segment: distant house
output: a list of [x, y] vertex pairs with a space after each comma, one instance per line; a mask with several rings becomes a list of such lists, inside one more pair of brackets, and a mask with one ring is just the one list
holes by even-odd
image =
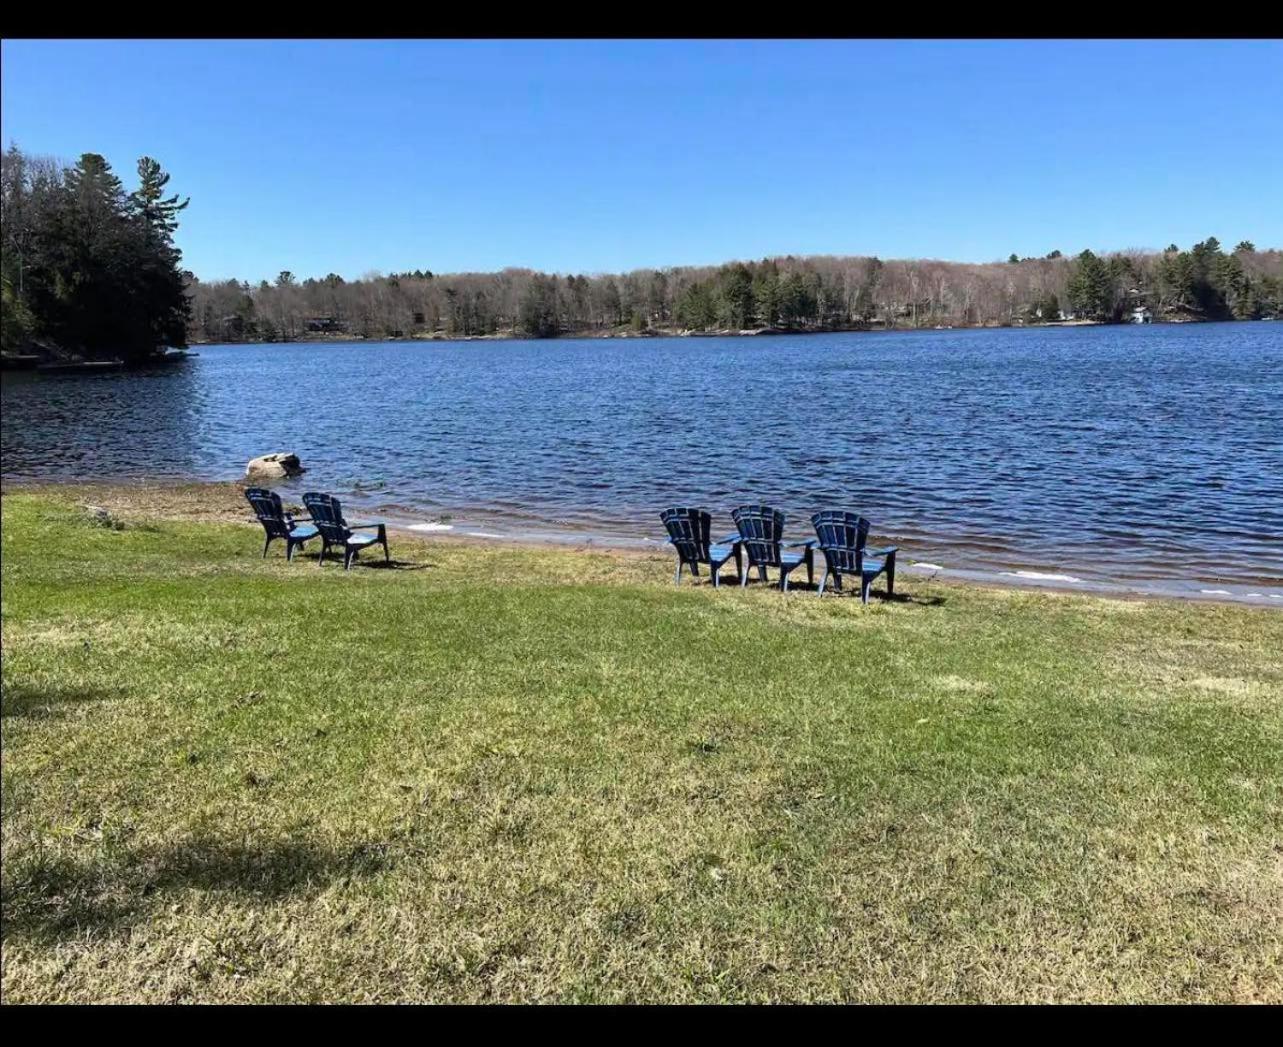
[[1129, 288], [1126, 293], [1125, 306], [1125, 312], [1128, 322], [1135, 323], [1153, 323], [1153, 314], [1147, 303], [1149, 292], [1146, 288]]
[[325, 333], [341, 331], [345, 329], [344, 323], [333, 316], [311, 317], [306, 322], [306, 327], [309, 332]]

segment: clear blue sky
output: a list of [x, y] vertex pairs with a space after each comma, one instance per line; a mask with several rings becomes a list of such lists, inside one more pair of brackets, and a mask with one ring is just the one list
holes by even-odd
[[173, 174], [172, 186], [193, 199], [178, 236], [188, 266], [202, 278], [343, 275], [420, 268], [441, 272], [526, 266], [553, 271], [594, 272], [794, 253], [868, 254], [987, 261], [1018, 254], [1192, 244], [1208, 235], [1283, 247], [1283, 43], [1267, 41], [7, 41], [3, 42], [3, 137], [29, 151], [69, 157], [100, 151], [131, 185], [137, 156], [153, 155]]

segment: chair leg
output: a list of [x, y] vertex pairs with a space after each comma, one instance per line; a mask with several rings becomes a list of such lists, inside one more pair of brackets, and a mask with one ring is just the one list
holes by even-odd
[[675, 585], [680, 585], [683, 563], [681, 559], [679, 558], [677, 565], [674, 582]]
[[887, 584], [887, 592], [888, 596], [894, 596], [895, 564], [895, 554], [893, 553], [887, 560], [886, 572]]
[[842, 589], [840, 572], [835, 569], [832, 572], [833, 586], [834, 590], [840, 592]]
[[737, 575], [741, 575], [743, 572], [743, 557], [742, 548], [738, 543], [734, 547], [734, 555]]
[[387, 540], [385, 527], [381, 524], [378, 531], [380, 541], [383, 547], [385, 554], [385, 562], [390, 562], [390, 553]]
[[740, 587], [743, 588], [747, 586], [749, 564], [745, 559], [740, 566]]
[[866, 605], [869, 601], [869, 593], [872, 581], [872, 578], [865, 576], [861, 576], [861, 602]]
[[323, 538], [323, 542], [320, 553], [318, 557], [318, 568], [323, 566], [326, 554], [327, 554], [329, 545]]
[[782, 567], [781, 566], [779, 587], [782, 592], [787, 593], [789, 584], [788, 578], [789, 572]]
[[344, 571], [349, 570], [352, 562], [356, 554], [356, 550], [352, 547], [345, 547]]
[[827, 563], [819, 585], [817, 595], [822, 596], [829, 577], [830, 571]]
[[764, 583], [768, 582], [767, 569], [765, 565], [759, 565], [758, 570], [760, 581]]
[[723, 563], [713, 563], [711, 560], [709, 566], [711, 577], [712, 585], [715, 589], [719, 587], [719, 570]]
[[289, 539], [287, 539], [287, 562], [292, 562], [293, 551], [296, 543]]
[[266, 540], [264, 545], [262, 557], [266, 558], [269, 547], [273, 537], [269, 535]]
[[807, 572], [808, 585], [814, 584], [814, 563], [813, 548], [808, 547], [805, 556], [805, 564]]

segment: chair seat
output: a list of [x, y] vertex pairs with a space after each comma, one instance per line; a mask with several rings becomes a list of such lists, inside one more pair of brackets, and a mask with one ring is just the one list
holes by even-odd
[[376, 534], [353, 534], [346, 540], [346, 545], [350, 547], [361, 547], [372, 544], [377, 543], [379, 539]]
[[734, 545], [712, 545], [709, 549], [710, 560], [724, 560], [734, 556]]
[[296, 524], [290, 529], [289, 536], [294, 539], [304, 539], [316, 536], [319, 532], [315, 526], [311, 524]]
[[[883, 571], [886, 565], [885, 560], [866, 556], [862, 562], [862, 575], [869, 576], [875, 575]], [[855, 573], [853, 568], [841, 567], [838, 570], [842, 573], [851, 574]]]

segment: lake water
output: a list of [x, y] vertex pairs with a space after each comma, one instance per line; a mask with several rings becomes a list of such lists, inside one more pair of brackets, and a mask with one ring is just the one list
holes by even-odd
[[658, 510], [677, 504], [705, 505], [728, 531], [732, 506], [759, 501], [784, 509], [793, 538], [811, 537], [808, 515], [819, 508], [850, 508], [873, 519], [876, 534], [900, 542], [904, 557], [965, 575], [972, 572], [1088, 586], [1119, 584], [1283, 602], [1283, 323], [942, 331], [734, 338], [202, 346], [197, 358], [155, 374], [5, 375], [3, 386], [3, 471], [8, 478], [238, 478], [254, 455], [278, 450], [298, 452], [309, 472], [279, 488], [288, 498], [318, 488], [397, 518], [466, 533], [636, 543], [663, 539]]

